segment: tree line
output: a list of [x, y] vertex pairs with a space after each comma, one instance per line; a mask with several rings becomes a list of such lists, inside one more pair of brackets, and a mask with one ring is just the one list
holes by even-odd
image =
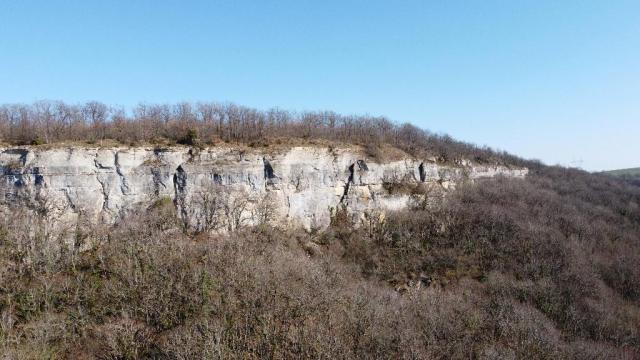
[[130, 109], [117, 106], [109, 106], [96, 100], [80, 104], [70, 104], [60, 101], [38, 101], [31, 104], [6, 104], [0, 106], [0, 140], [11, 145], [36, 145], [66, 142], [86, 142], [93, 143], [112, 140], [129, 145], [169, 142], [193, 145], [213, 145], [219, 142], [233, 142], [254, 145], [266, 145], [277, 139], [318, 139], [363, 145], [375, 155], [377, 146], [389, 144], [415, 155], [430, 155], [449, 161], [464, 157], [479, 161], [516, 160], [512, 156], [492, 149], [454, 140], [450, 136], [431, 133], [408, 123], [396, 123], [382, 116], [341, 115], [331, 111], [317, 111], [295, 112], [274, 108], [265, 111], [229, 103], [208, 102], [167, 104], [140, 104]]

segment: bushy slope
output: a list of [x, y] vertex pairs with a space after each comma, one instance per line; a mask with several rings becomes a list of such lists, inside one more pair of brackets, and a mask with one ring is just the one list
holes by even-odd
[[0, 250], [1, 350], [11, 359], [54, 357], [73, 358], [399, 358], [638, 358], [640, 349], [640, 190], [612, 178], [563, 168], [535, 167], [527, 180], [500, 179], [471, 184], [452, 194], [438, 207], [393, 214], [382, 223], [373, 222], [356, 229], [338, 214], [328, 231], [311, 234], [275, 230], [266, 225], [223, 236], [182, 233], [171, 202], [162, 202], [133, 216], [112, 230], [78, 225], [74, 247], [58, 246], [43, 222], [13, 212], [3, 220]]
[[604, 172], [604, 174], [617, 177], [622, 179], [635, 186], [640, 186], [640, 168], [631, 168], [627, 169], [624, 169], [608, 171]]
[[15, 143], [54, 143], [62, 141], [181, 142], [194, 146], [222, 141], [268, 146], [278, 141], [334, 141], [364, 144], [374, 155], [380, 145], [393, 146], [418, 156], [435, 156], [446, 162], [462, 158], [527, 166], [532, 171], [526, 179], [494, 179], [464, 185], [437, 204], [420, 201], [425, 189], [411, 187], [416, 207], [356, 227], [339, 210], [328, 230], [310, 233], [272, 228], [269, 223], [223, 235], [192, 233], [182, 228], [171, 201], [159, 200], [155, 205], [132, 214], [111, 229], [78, 222], [71, 238], [58, 238], [46, 220], [18, 210], [4, 213], [0, 222], [0, 350], [7, 359], [71, 358], [75, 359], [308, 358], [498, 358], [599, 359], [640, 357], [640, 186], [611, 176], [543, 165], [430, 134], [409, 125], [395, 125], [384, 119], [339, 116], [330, 112], [295, 114], [278, 111], [261, 112], [232, 105], [209, 104], [138, 107], [130, 114], [96, 103], [77, 105], [41, 102], [33, 105], [8, 105], [0, 108], [0, 133], [4, 142]]

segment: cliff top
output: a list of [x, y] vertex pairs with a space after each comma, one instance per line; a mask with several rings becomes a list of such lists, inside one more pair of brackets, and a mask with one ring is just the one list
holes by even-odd
[[218, 146], [235, 146], [244, 148], [277, 149], [290, 148], [295, 146], [360, 147], [370, 156], [381, 159], [393, 158], [403, 154], [423, 158], [434, 157], [445, 163], [465, 159], [478, 163], [522, 165], [523, 160], [507, 153], [455, 140], [447, 135], [434, 134], [407, 123], [396, 123], [384, 117], [343, 115], [328, 111], [304, 112], [293, 112], [276, 109], [264, 111], [232, 104], [211, 103], [141, 104], [130, 110], [110, 106], [94, 101], [81, 104], [68, 104], [57, 101], [41, 101], [31, 104], [12, 104], [0, 106], [0, 142], [10, 146], [20, 146], [31, 145], [43, 148], [77, 146], [82, 147], [162, 147], [186, 145], [203, 147]]

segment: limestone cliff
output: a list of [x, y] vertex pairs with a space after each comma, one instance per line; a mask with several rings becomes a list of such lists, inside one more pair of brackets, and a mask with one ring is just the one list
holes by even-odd
[[61, 223], [73, 223], [80, 215], [93, 222], [112, 223], [137, 206], [147, 206], [160, 199], [171, 199], [185, 222], [196, 227], [231, 227], [243, 224], [254, 224], [264, 217], [281, 225], [300, 226], [307, 229], [327, 227], [335, 209], [343, 208], [357, 220], [375, 211], [383, 212], [407, 207], [411, 198], [408, 194], [389, 190], [395, 184], [427, 184], [444, 193], [461, 182], [500, 175], [524, 178], [528, 169], [473, 164], [465, 160], [454, 166], [403, 155], [394, 161], [379, 162], [369, 159], [356, 148], [326, 148], [309, 146], [277, 150], [269, 149], [243, 149], [231, 147], [217, 147], [202, 149], [184, 147], [158, 148], [91, 148], [77, 147], [46, 149], [35, 147], [0, 148], [0, 171], [2, 175], [0, 186], [1, 205], [6, 209], [21, 207], [39, 208]]

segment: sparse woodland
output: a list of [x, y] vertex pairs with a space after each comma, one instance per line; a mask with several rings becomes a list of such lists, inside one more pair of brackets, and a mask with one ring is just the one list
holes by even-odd
[[110, 228], [78, 223], [72, 244], [64, 243], [48, 230], [47, 220], [16, 211], [5, 214], [0, 223], [0, 350], [6, 359], [121, 359], [314, 358], [506, 359], [527, 358], [560, 359], [636, 359], [640, 357], [640, 187], [620, 179], [576, 170], [542, 165], [426, 133], [409, 125], [397, 126], [383, 119], [344, 117], [329, 113], [295, 115], [279, 111], [261, 112], [232, 105], [139, 106], [132, 117], [99, 104], [71, 106], [60, 103], [39, 103], [29, 106], [11, 105], [0, 108], [0, 130], [5, 143], [116, 140], [123, 143], [162, 141], [215, 141], [261, 142], [261, 147], [280, 136], [362, 143], [384, 143], [415, 153], [429, 153], [444, 157], [526, 164], [532, 172], [526, 179], [494, 179], [463, 185], [435, 207], [420, 206], [356, 228], [339, 211], [328, 229], [312, 233], [271, 227], [266, 211], [260, 226], [250, 227], [236, 224], [228, 235], [214, 235], [206, 230], [218, 226], [213, 215], [226, 207], [214, 205], [204, 214], [202, 231], [185, 231], [172, 201], [162, 201], [127, 216], [126, 220]]
[[262, 111], [233, 104], [211, 103], [181, 103], [173, 105], [141, 104], [132, 109], [110, 106], [94, 101], [76, 105], [72, 105], [61, 102], [42, 101], [31, 104], [13, 104], [0, 106], [0, 141], [14, 145], [39, 145], [69, 142], [81, 142], [95, 144], [107, 144], [111, 141], [126, 145], [156, 144], [160, 145], [177, 144], [208, 146], [225, 143], [241, 143], [253, 146], [264, 146], [294, 139], [306, 141], [325, 140], [366, 146], [371, 156], [375, 156], [379, 145], [388, 144], [418, 156], [436, 156], [445, 161], [452, 161], [462, 157], [481, 162], [502, 162], [506, 159], [514, 163], [518, 159], [508, 154], [457, 141], [446, 135], [435, 135], [409, 124], [398, 125], [383, 117], [359, 116], [344, 116], [328, 111], [296, 113], [278, 109]]

